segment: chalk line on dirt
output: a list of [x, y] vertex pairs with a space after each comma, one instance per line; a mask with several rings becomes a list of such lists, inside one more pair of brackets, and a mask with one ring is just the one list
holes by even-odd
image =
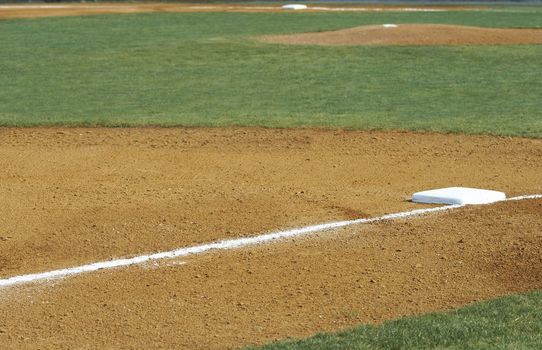
[[[372, 218], [366, 218], [325, 223], [269, 233], [251, 237], [224, 240], [201, 245], [176, 249], [174, 250], [127, 258], [104, 261], [74, 267], [50, 271], [41, 273], [20, 275], [4, 279], [0, 279], [0, 287], [7, 287], [15, 285], [35, 282], [66, 277], [95, 271], [141, 264], [151, 261], [164, 259], [168, 259], [199, 254], [213, 250], [226, 250], [266, 243], [272, 241], [294, 237], [322, 231], [340, 228], [352, 225], [370, 223], [403, 218], [419, 216], [425, 214], [448, 211], [466, 206], [467, 205], [450, 205], [439, 207], [418, 209], [409, 211], [394, 213]], [[542, 199], [542, 194], [534, 194], [508, 198], [503, 201], [514, 201], [530, 199]]]

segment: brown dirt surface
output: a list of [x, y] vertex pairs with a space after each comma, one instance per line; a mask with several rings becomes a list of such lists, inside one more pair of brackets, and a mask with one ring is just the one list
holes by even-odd
[[[414, 191], [454, 185], [497, 189], [512, 195], [542, 193], [539, 174], [542, 170], [542, 140], [498, 137], [433, 134], [243, 128], [221, 129], [120, 129], [0, 128], [0, 274], [3, 278], [108, 259], [170, 249], [302, 225], [421, 208], [407, 200]], [[0, 290], [0, 343], [10, 348], [230, 348], [347, 327], [351, 325], [452, 308], [477, 300], [541, 288], [542, 203], [541, 199], [467, 208], [448, 213], [350, 228], [272, 244], [78, 276], [69, 279]]]
[[265, 36], [259, 39], [272, 43], [304, 45], [349, 46], [362, 45], [504, 45], [527, 44], [542, 44], [542, 29], [505, 29], [433, 24], [398, 24], [398, 27], [387, 28], [382, 25], [363, 26], [335, 31], [286, 35]]
[[[140, 13], [153, 12], [285, 12], [279, 5], [216, 4], [193, 4], [171, 3], [103, 3], [93, 4], [87, 3], [85, 4], [22, 4], [0, 5], [0, 19], [49, 17], [56, 16], [73, 16], [107, 14]], [[315, 11], [343, 11], [347, 12], [366, 11], [407, 11], [411, 12], [420, 11], [456, 11], [482, 9], [481, 7], [463, 6], [394, 6], [364, 4], [359, 6], [350, 6], [346, 8], [338, 5], [326, 5], [326, 7], [316, 7], [312, 9], [303, 10], [300, 12]]]

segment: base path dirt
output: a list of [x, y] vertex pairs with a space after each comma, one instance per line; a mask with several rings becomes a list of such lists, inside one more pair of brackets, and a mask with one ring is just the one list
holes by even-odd
[[306, 45], [346, 46], [363, 45], [504, 45], [527, 44], [542, 44], [542, 29], [514, 29], [486, 28], [451, 25], [429, 24], [402, 24], [388, 25], [375, 25], [358, 27], [335, 31], [286, 35], [264, 36], [260, 40], [272, 43]]
[[[121, 129], [0, 128], [0, 278], [182, 247], [326, 221], [372, 216], [424, 207], [407, 201], [414, 191], [453, 185], [486, 188], [505, 191], [509, 196], [541, 193], [542, 140], [498, 137], [408, 133], [240, 128], [225, 129], [145, 128]], [[542, 200], [530, 200], [470, 208], [419, 218], [356, 227], [268, 245], [88, 274], [69, 279], [0, 289], [0, 343], [12, 348], [225, 348], [309, 335], [317, 331], [341, 329], [347, 326], [459, 306], [472, 301], [542, 287], [541, 262]]]
[[490, 206], [466, 208], [453, 212], [323, 233], [315, 237], [220, 253], [212, 253], [179, 261], [166, 261], [146, 266], [99, 272], [51, 283], [0, 290], [0, 343], [11, 349], [107, 349], [226, 349], [290, 338], [306, 337], [322, 331], [334, 331], [365, 323], [375, 323], [399, 317], [446, 310], [479, 300], [542, 288], [542, 263], [540, 256], [542, 245], [542, 199], [519, 202], [507, 202]]
[[[256, 5], [246, 4], [220, 4], [170, 3], [97, 3], [73, 4], [65, 3], [63, 4], [12, 4], [0, 5], [0, 19], [21, 18], [31, 18], [65, 16], [73, 16], [107, 14], [139, 13], [156, 12], [286, 12], [280, 5], [270, 4], [260, 4]], [[378, 5], [364, 4], [345, 7], [340, 5], [310, 6], [308, 9], [294, 12], [319, 12], [323, 11], [358, 12], [381, 12], [386, 11], [431, 12], [472, 10], [481, 9], [481, 7], [465, 6], [423, 6]]]

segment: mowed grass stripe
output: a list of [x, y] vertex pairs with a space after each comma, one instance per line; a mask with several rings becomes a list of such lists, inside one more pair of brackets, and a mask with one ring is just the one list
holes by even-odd
[[3, 47], [0, 54], [0, 126], [49, 125], [155, 125], [220, 126], [241, 125], [279, 127], [312, 127], [433, 130], [469, 133], [485, 133], [538, 137], [542, 136], [542, 124], [539, 112], [542, 108], [541, 64], [542, 45], [462, 47], [332, 47], [274, 45], [257, 42], [252, 37], [263, 34], [327, 30], [376, 23], [449, 23], [484, 26], [519, 27], [538, 27], [542, 25], [540, 12], [506, 12], [501, 10], [490, 12], [399, 13], [308, 13], [282, 14], [260, 13], [204, 13], [113, 15], [0, 21], [0, 37]]
[[536, 291], [528, 294], [511, 296], [474, 304], [446, 313], [436, 313], [415, 317], [410, 317], [387, 322], [377, 326], [366, 325], [337, 333], [325, 333], [303, 340], [280, 342], [257, 348], [268, 350], [334, 349], [474, 349], [542, 349], [542, 292]]

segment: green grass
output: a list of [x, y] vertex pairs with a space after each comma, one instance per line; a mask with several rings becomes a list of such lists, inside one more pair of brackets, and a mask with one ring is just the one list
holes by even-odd
[[276, 343], [265, 346], [258, 349], [273, 350], [331, 349], [467, 349], [477, 350], [488, 349], [542, 349], [542, 292], [538, 291], [529, 294], [506, 297], [486, 302], [478, 303], [447, 313], [435, 313], [417, 317], [411, 317], [387, 322], [378, 326], [363, 326], [339, 333], [329, 334], [320, 334], [305, 340]]
[[328, 30], [375, 23], [442, 23], [502, 27], [542, 27], [542, 12], [537, 8], [529, 9], [501, 7], [490, 12], [397, 13], [252, 13], [214, 13], [113, 15], [0, 21], [0, 126], [56, 125], [160, 125], [215, 126], [248, 125], [275, 127], [311, 127], [433, 130], [449, 132], [482, 133], [542, 137], [542, 64], [542, 45], [459, 47], [345, 47], [291, 46], [264, 44], [251, 39], [255, 35]]

